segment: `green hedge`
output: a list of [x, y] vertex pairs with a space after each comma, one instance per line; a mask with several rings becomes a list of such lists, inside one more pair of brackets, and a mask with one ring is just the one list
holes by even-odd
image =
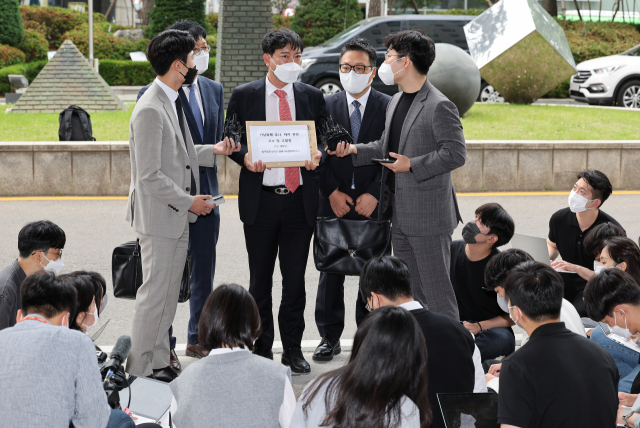
[[22, 51], [17, 48], [5, 45], [0, 45], [0, 67], [4, 67], [16, 64], [25, 63], [26, 61], [26, 56]]
[[[149, 62], [120, 61], [118, 60], [100, 60], [99, 65], [99, 70], [100, 74], [109, 85], [120, 86], [144, 86], [153, 81], [156, 76]], [[209, 62], [209, 68], [203, 75], [213, 80], [215, 71], [215, 58], [211, 58]]]
[[40, 72], [47, 62], [46, 60], [42, 61], [34, 62], [26, 64], [19, 64], [6, 67], [0, 69], [0, 93], [4, 94], [11, 91], [11, 86], [8, 79], [8, 75], [12, 74], [23, 75], [29, 80], [30, 84]]

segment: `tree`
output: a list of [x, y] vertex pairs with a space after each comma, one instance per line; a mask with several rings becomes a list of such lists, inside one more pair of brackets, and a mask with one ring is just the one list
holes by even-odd
[[200, 23], [207, 29], [207, 25], [205, 15], [205, 0], [154, 0], [154, 4], [149, 15], [151, 22], [151, 34], [154, 36], [163, 31], [169, 26], [180, 20], [186, 19]]
[[394, 6], [398, 7], [403, 10], [408, 9], [413, 9], [414, 14], [418, 14], [420, 13], [419, 9], [424, 8], [428, 8], [431, 6], [441, 3], [441, 0], [399, 0], [395, 2]]
[[150, 13], [152, 9], [154, 4], [154, 0], [144, 0], [142, 3], [142, 7], [141, 9], [137, 11], [138, 17], [140, 18], [142, 26], [143, 25], [149, 25], [151, 21], [150, 18]]
[[553, 17], [557, 17], [558, 13], [557, 4], [557, 0], [543, 0], [542, 5], [543, 8]]
[[372, 17], [381, 16], [382, 14], [381, 8], [382, 6], [382, 0], [370, 0], [369, 5], [369, 10], [368, 17]]
[[22, 20], [20, 13], [18, 0], [0, 0], [0, 44], [16, 46], [21, 42], [24, 36], [24, 32]]
[[348, 27], [362, 19], [362, 13], [359, 5], [358, 0], [301, 0], [300, 4], [296, 9], [296, 13], [291, 24], [291, 29], [299, 34], [302, 38], [305, 46], [315, 46], [322, 43]]

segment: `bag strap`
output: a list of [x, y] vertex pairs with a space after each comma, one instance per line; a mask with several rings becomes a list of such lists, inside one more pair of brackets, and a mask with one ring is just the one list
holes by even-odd
[[64, 126], [64, 140], [62, 141], [70, 141], [72, 134], [72, 121], [73, 109], [68, 108], [64, 112], [64, 120], [63, 118]]
[[92, 135], [92, 131], [88, 120], [87, 113], [82, 109], [80, 109], [75, 112], [78, 114], [80, 121], [82, 125], [84, 137], [85, 137], [86, 141], [95, 141], [95, 140]]

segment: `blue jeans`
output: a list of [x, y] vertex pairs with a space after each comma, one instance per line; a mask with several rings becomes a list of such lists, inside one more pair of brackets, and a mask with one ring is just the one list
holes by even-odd
[[611, 340], [607, 337], [599, 326], [593, 330], [590, 338], [610, 354], [614, 360], [618, 368], [620, 377], [618, 388], [619, 391], [629, 393], [633, 382], [635, 378], [640, 372], [640, 366], [638, 362], [640, 354], [630, 349]]
[[135, 428], [135, 424], [132, 418], [121, 410], [119, 409], [112, 409], [110, 417], [106, 428]]
[[[507, 356], [514, 352], [515, 348], [515, 338], [510, 328], [493, 328], [484, 330], [477, 335], [475, 339], [475, 342], [481, 354], [481, 360], [484, 361], [490, 359], [494, 359], [500, 356]], [[473, 323], [474, 321], [467, 321]]]

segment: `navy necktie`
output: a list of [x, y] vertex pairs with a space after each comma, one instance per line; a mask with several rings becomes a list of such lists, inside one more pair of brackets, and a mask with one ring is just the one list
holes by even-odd
[[354, 105], [354, 110], [350, 118], [351, 127], [352, 135], [354, 143], [357, 143], [362, 120], [361, 113], [359, 108], [360, 104], [356, 99], [352, 103], [353, 107]]
[[195, 92], [196, 86], [194, 83], [189, 86], [189, 105], [193, 113], [199, 133], [203, 142], [204, 142], [203, 129], [203, 123], [201, 111], [197, 100], [197, 96]]

